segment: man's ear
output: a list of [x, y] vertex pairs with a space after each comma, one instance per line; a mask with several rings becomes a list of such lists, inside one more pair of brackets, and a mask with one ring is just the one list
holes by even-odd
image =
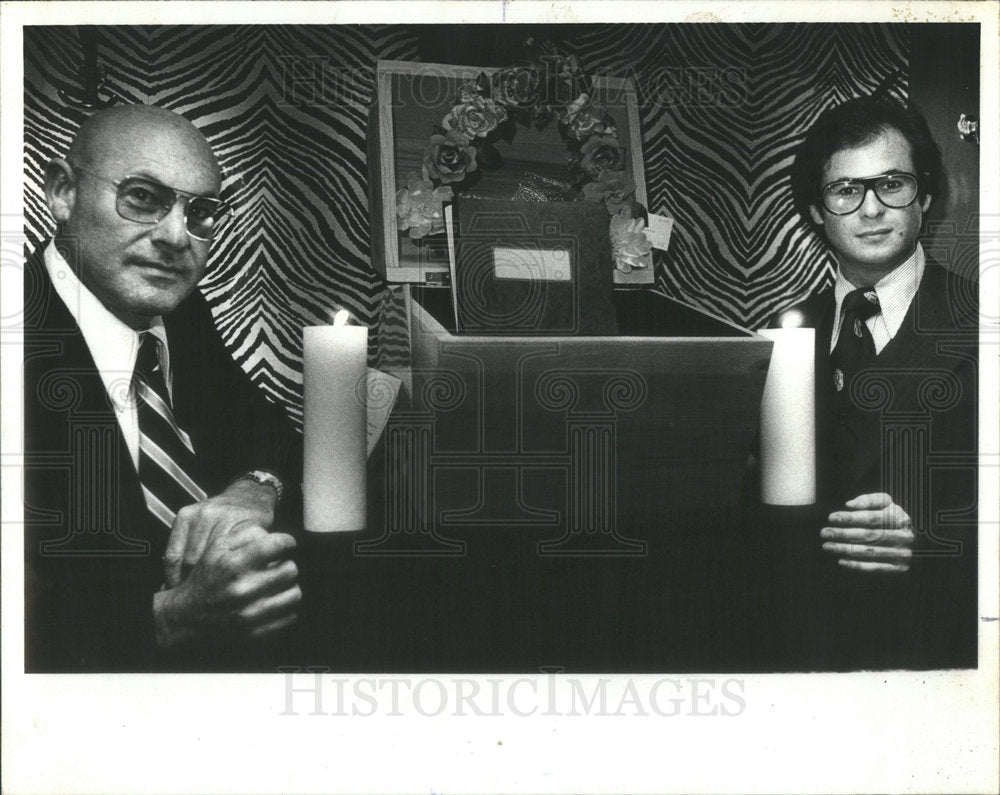
[[933, 198], [931, 194], [927, 194], [920, 200], [920, 206], [923, 213], [927, 212], [932, 203]]
[[47, 205], [53, 217], [58, 224], [66, 223], [71, 216], [76, 202], [76, 178], [72, 167], [65, 159], [54, 159], [47, 164], [45, 171], [44, 187]]
[[811, 217], [816, 224], [822, 226], [824, 223], [823, 217], [820, 211], [816, 205], [809, 205], [809, 212]]

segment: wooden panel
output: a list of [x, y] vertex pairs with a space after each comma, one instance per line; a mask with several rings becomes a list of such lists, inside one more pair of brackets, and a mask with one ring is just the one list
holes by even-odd
[[[662, 484], [656, 503], [661, 510], [679, 511], [695, 493], [714, 490], [725, 480], [734, 489], [742, 474], [756, 427], [760, 398], [771, 348], [769, 340], [652, 293], [622, 294], [632, 314], [642, 318], [649, 326], [628, 337], [519, 337], [514, 340], [451, 334], [439, 320], [449, 318], [446, 306], [427, 307], [441, 291], [420, 291], [409, 305], [414, 367], [414, 406], [423, 406], [423, 386], [443, 374], [467, 398], [435, 413], [437, 449], [465, 449], [477, 439], [494, 438], [502, 449], [522, 450], [564, 446], [565, 420], [544, 394], [551, 378], [565, 379], [565, 388], [578, 393], [573, 408], [565, 411], [614, 416], [620, 443], [619, 459], [624, 479]], [[641, 392], [643, 396], [632, 408], [615, 408], [604, 390], [616, 374], [624, 380], [616, 388]], [[673, 482], [686, 485], [673, 491], [677, 504], [658, 503]], [[707, 475], [704, 483], [691, 479], [694, 471]], [[681, 329], [691, 329], [687, 336], [669, 336]], [[657, 470], [662, 478], [649, 478]]]

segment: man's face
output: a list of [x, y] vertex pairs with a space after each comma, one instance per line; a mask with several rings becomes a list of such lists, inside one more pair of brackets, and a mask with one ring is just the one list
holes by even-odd
[[[827, 238], [846, 277], [859, 286], [870, 286], [903, 262], [913, 253], [924, 213], [930, 205], [931, 197], [918, 198], [907, 207], [894, 209], [884, 206], [871, 189], [859, 208], [851, 214], [839, 216], [831, 213], [818, 201], [810, 210], [813, 219], [824, 227]], [[821, 186], [840, 179], [869, 177], [892, 172], [915, 172], [910, 145], [898, 130], [890, 127], [869, 143], [853, 148], [838, 150], [823, 168]]]
[[80, 279], [112, 313], [134, 328], [144, 327], [153, 316], [170, 314], [192, 291], [205, 273], [209, 244], [187, 234], [184, 217], [186, 201], [180, 196], [168, 214], [154, 226], [121, 218], [116, 209], [116, 189], [90, 172], [117, 182], [130, 175], [145, 177], [196, 195], [218, 196], [219, 180], [216, 164], [203, 147], [179, 130], [147, 123], [109, 135], [107, 140], [94, 147], [87, 158], [74, 171], [75, 187], [62, 220], [61, 240], [71, 248], [70, 259], [77, 266]]

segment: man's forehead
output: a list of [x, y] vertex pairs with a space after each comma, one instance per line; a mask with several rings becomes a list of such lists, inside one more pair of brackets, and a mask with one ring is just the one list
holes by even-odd
[[218, 193], [220, 186], [218, 171], [214, 165], [195, 161], [160, 157], [155, 155], [145, 156], [140, 155], [130, 157], [113, 157], [105, 159], [102, 163], [94, 164], [96, 168], [108, 177], [117, 180], [130, 176], [144, 177], [187, 193], [205, 195]]
[[855, 145], [843, 147], [834, 152], [826, 162], [823, 169], [824, 180], [873, 176], [882, 172], [895, 170], [912, 171], [914, 167], [912, 148], [903, 134], [893, 127], [883, 129], [870, 139]]
[[105, 120], [98, 120], [92, 129], [87, 131], [81, 146], [83, 157], [93, 168], [106, 172], [106, 176], [118, 179], [131, 174], [147, 176], [177, 188], [194, 193], [217, 192], [219, 187], [219, 168], [208, 143], [195, 128], [178, 116], [137, 114], [120, 114]]

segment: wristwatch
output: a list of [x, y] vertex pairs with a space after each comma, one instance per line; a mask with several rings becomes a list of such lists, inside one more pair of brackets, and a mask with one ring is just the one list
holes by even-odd
[[284, 490], [284, 483], [274, 473], [263, 470], [252, 470], [240, 474], [233, 482], [240, 480], [250, 480], [258, 484], [268, 486], [274, 489], [276, 493], [277, 499], [280, 503]]

